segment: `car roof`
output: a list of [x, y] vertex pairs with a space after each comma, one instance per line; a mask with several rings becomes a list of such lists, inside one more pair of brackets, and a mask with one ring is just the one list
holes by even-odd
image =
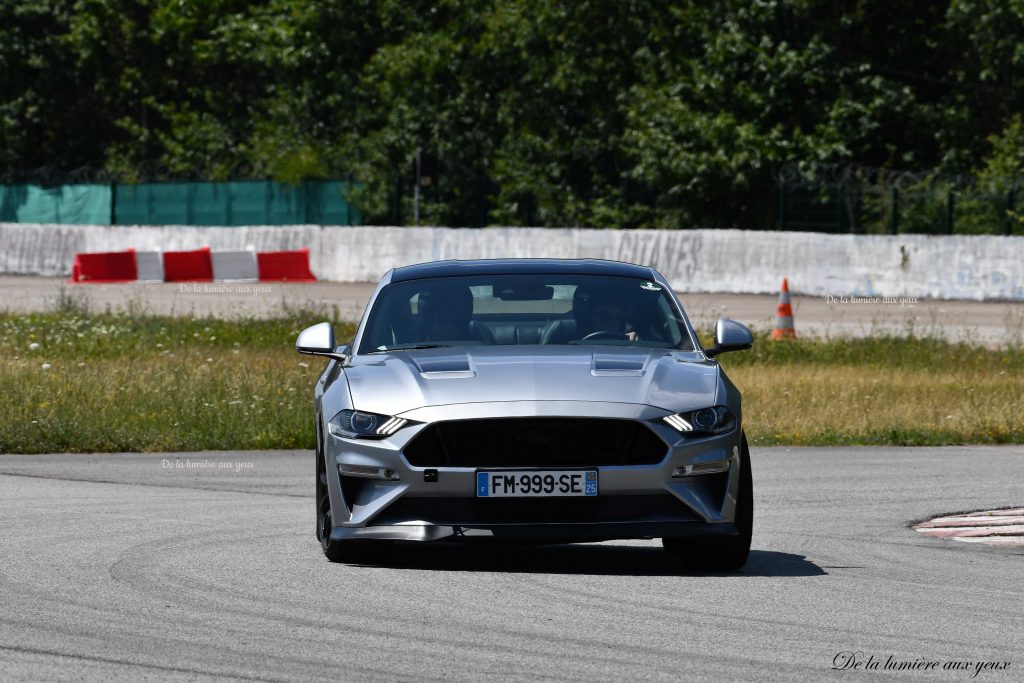
[[516, 258], [509, 259], [446, 260], [399, 267], [393, 271], [391, 281], [395, 282], [427, 278], [475, 275], [545, 274], [564, 274], [601, 275], [650, 279], [654, 276], [651, 268], [617, 261], [594, 259], [562, 259]]

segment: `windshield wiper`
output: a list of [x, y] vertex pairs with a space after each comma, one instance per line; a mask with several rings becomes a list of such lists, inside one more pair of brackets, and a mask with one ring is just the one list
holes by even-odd
[[451, 345], [446, 344], [423, 343], [425, 344], [414, 344], [398, 346], [371, 351], [367, 353], [367, 355], [372, 354], [387, 353], [395, 351], [417, 350], [421, 349], [446, 348]]

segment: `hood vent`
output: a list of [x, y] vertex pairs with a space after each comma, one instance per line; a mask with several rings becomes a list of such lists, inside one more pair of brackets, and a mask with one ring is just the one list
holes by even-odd
[[428, 379], [459, 378], [468, 378], [475, 377], [476, 373], [468, 356], [464, 353], [422, 356], [412, 358], [423, 378]]
[[594, 353], [590, 372], [594, 376], [642, 376], [645, 372], [645, 365], [648, 355], [634, 356], [618, 354], [604, 354]]

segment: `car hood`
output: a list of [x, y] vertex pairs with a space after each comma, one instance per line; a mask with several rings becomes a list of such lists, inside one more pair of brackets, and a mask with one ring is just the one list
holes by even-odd
[[393, 416], [422, 407], [450, 404], [509, 401], [586, 401], [643, 404], [678, 412], [714, 404], [718, 380], [718, 364], [705, 359], [702, 354], [667, 350], [590, 346], [498, 346], [429, 349], [356, 356], [345, 370], [354, 408]]

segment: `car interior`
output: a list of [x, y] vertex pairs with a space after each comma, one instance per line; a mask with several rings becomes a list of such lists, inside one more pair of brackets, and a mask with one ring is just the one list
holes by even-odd
[[[557, 345], [591, 343], [689, 349], [689, 338], [671, 303], [659, 288], [641, 289], [638, 281], [612, 286], [602, 283], [562, 283], [544, 284], [503, 281], [499, 278], [488, 282], [443, 281], [450, 277], [398, 283], [387, 296], [381, 296], [369, 321], [364, 348], [382, 350], [396, 346], [431, 343], [441, 345]], [[590, 308], [599, 296], [619, 297], [623, 321], [612, 329], [601, 329], [600, 321], [593, 319]], [[622, 288], [629, 296], [618, 294]]]

